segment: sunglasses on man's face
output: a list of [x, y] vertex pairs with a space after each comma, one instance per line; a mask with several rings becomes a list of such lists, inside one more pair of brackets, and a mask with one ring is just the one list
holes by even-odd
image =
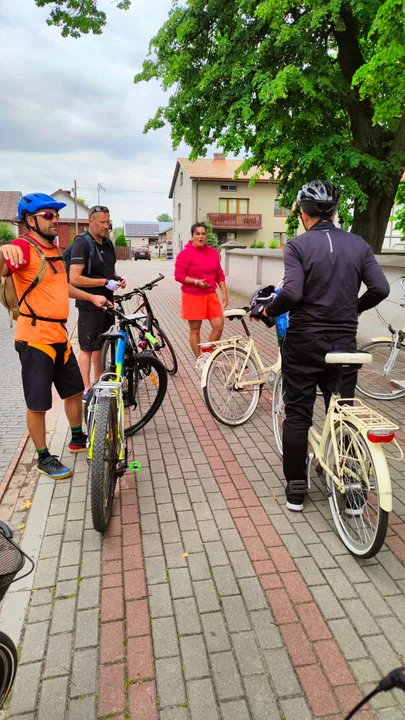
[[46, 220], [50, 221], [54, 219], [59, 220], [59, 212], [47, 211], [43, 211], [45, 212], [41, 212], [35, 213], [35, 216], [40, 216], [44, 218]]
[[109, 214], [109, 210], [108, 207], [104, 206], [94, 206], [94, 207], [90, 209], [89, 216], [90, 218], [93, 214], [101, 212], [104, 213], [108, 212]]

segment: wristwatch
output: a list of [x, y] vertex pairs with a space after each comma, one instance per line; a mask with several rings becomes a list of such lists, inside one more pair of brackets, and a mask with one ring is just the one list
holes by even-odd
[[199, 279], [195, 279], [194, 284], [195, 285], [197, 286], [199, 281], [197, 280]]

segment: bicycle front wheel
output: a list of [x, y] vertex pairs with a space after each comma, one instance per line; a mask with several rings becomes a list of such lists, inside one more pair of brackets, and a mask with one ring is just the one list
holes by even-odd
[[344, 494], [340, 493], [331, 475], [326, 474], [326, 481], [329, 492], [329, 502], [333, 520], [340, 538], [353, 555], [364, 559], [371, 558], [377, 554], [384, 542], [388, 524], [388, 512], [381, 509], [378, 476], [373, 456], [373, 449], [359, 433], [357, 428], [349, 422], [337, 423], [335, 427], [338, 451], [338, 467], [336, 462], [331, 431], [325, 443], [325, 463], [336, 475], [340, 466], [343, 470]]
[[152, 353], [135, 353], [133, 357], [133, 369], [127, 371], [132, 374], [128, 377], [128, 404], [130, 408], [131, 425], [125, 429], [125, 436], [127, 437], [132, 435], [141, 429], [149, 422], [159, 409], [165, 396], [167, 388], [167, 371], [163, 364]]
[[388, 341], [378, 341], [367, 344], [360, 349], [360, 352], [368, 352], [372, 354], [373, 359], [371, 364], [363, 366], [360, 370], [358, 376], [357, 387], [358, 391], [370, 398], [377, 399], [388, 400], [397, 399], [405, 396], [405, 387], [401, 388], [395, 387], [395, 382], [401, 382], [405, 384], [405, 345], [399, 347], [397, 356], [391, 369], [387, 366], [392, 353], [395, 349], [392, 342]]
[[283, 432], [283, 425], [285, 417], [285, 412], [284, 399], [282, 385], [282, 373], [280, 369], [275, 378], [273, 389], [272, 411], [273, 430], [277, 448], [278, 451], [281, 456], [283, 455], [283, 446], [282, 442]]
[[2, 708], [12, 687], [15, 677], [17, 669], [17, 650], [14, 643], [9, 636], [2, 632], [0, 632], [0, 709]]
[[[261, 386], [258, 381], [259, 373], [256, 363], [252, 357], [242, 348], [229, 347], [222, 350], [212, 360], [208, 360], [209, 365], [204, 393], [204, 398], [208, 408], [213, 416], [221, 423], [230, 426], [242, 425], [252, 416], [259, 402]], [[236, 386], [250, 380], [258, 380], [255, 384], [240, 388]]]
[[170, 375], [176, 374], [178, 370], [178, 364], [176, 355], [173, 347], [165, 332], [161, 328], [157, 321], [153, 319], [152, 324], [152, 332], [155, 338], [158, 342], [158, 344], [153, 346], [153, 351], [156, 356], [162, 363]]
[[111, 397], [101, 396], [94, 407], [94, 436], [91, 440], [92, 446], [92, 458], [90, 462], [90, 474], [91, 508], [93, 526], [95, 530], [101, 533], [106, 532], [111, 516], [117, 475], [116, 468], [118, 459], [117, 446], [117, 409], [115, 399]]

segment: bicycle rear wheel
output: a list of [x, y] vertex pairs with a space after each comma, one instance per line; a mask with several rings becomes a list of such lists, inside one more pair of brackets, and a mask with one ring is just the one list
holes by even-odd
[[159, 409], [165, 396], [167, 388], [167, 371], [163, 364], [151, 353], [134, 353], [132, 360], [133, 368], [128, 367], [127, 372], [131, 374], [128, 377], [128, 403], [131, 407], [130, 411], [131, 425], [125, 429], [125, 436], [127, 437], [132, 435], [141, 429], [149, 422]]
[[0, 632], [0, 709], [2, 708], [12, 687], [16, 675], [18, 658], [17, 657], [17, 650], [13, 642], [9, 636], [2, 632]]
[[239, 382], [258, 379], [259, 373], [256, 363], [252, 357], [248, 357], [247, 352], [241, 348], [228, 347], [223, 349], [212, 360], [208, 360], [209, 365], [204, 393], [204, 398], [208, 408], [213, 416], [221, 423], [230, 426], [237, 426], [246, 422], [253, 414], [258, 404], [261, 390], [261, 383], [238, 389], [234, 386]]
[[178, 364], [175, 352], [173, 347], [165, 332], [161, 328], [159, 324], [156, 320], [152, 320], [152, 333], [158, 341], [158, 345], [154, 345], [152, 349], [154, 353], [162, 363], [170, 375], [176, 374], [178, 370]]
[[373, 358], [372, 363], [368, 365], [363, 365], [358, 374], [357, 390], [368, 397], [376, 399], [388, 400], [397, 399], [405, 396], [405, 388], [397, 388], [392, 384], [396, 381], [405, 382], [405, 346], [401, 344], [393, 366], [388, 372], [385, 369], [390, 358], [393, 347], [392, 343], [388, 340], [369, 343], [361, 348], [359, 352], [369, 352]]
[[116, 469], [118, 457], [117, 452], [117, 409], [115, 399], [110, 397], [101, 396], [94, 407], [94, 441], [92, 437], [92, 458], [90, 462], [90, 475], [91, 509], [93, 525], [95, 530], [103, 534], [107, 528], [111, 517], [117, 474]]
[[276, 376], [273, 387], [272, 412], [273, 430], [277, 448], [278, 451], [281, 456], [283, 455], [283, 446], [282, 441], [283, 425], [285, 417], [285, 410], [282, 386], [282, 374], [280, 369]]
[[[380, 495], [377, 472], [372, 450], [368, 444], [358, 432], [357, 427], [346, 421], [342, 426], [336, 424], [336, 432], [340, 465], [344, 470], [343, 478], [345, 493], [341, 494], [330, 475], [326, 474], [326, 483], [330, 493], [329, 500], [332, 517], [341, 540], [354, 556], [366, 559], [376, 555], [384, 543], [388, 524], [388, 513], [380, 507]], [[325, 462], [336, 475], [337, 470], [331, 432], [329, 433], [325, 446]]]

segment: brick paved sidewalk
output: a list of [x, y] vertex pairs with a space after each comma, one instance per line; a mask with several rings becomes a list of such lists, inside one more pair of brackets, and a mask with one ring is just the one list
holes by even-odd
[[[270, 405], [267, 390], [252, 421], [235, 430], [215, 423], [202, 400], [183, 321], [178, 320], [178, 289], [170, 276], [150, 297], [159, 319], [177, 347], [180, 373], [171, 380], [163, 408], [145, 430], [133, 438], [133, 456], [143, 464], [138, 475], [126, 474], [118, 486], [110, 528], [104, 540], [91, 529], [86, 460], [81, 454], [74, 459], [74, 477], [55, 484], [20, 650], [20, 665], [8, 715], [14, 720], [89, 720], [114, 717], [118, 720], [305, 720], [311, 718], [340, 718], [391, 669], [405, 662], [405, 515], [404, 466], [392, 463], [396, 507], [386, 544], [376, 559], [358, 562], [347, 553], [332, 528], [327, 500], [316, 488], [310, 492], [303, 515], [292, 515], [285, 510], [281, 463], [276, 451], [269, 416]], [[396, 692], [378, 696], [360, 717], [396, 720], [405, 716], [405, 696]], [[138, 273], [139, 284], [165, 266], [157, 262], [144, 269], [134, 264], [123, 266], [122, 274]], [[276, 352], [272, 333], [255, 324], [252, 329], [263, 351]], [[403, 422], [403, 404], [388, 405], [386, 412]], [[231, 303], [237, 305], [242, 299], [231, 296]], [[235, 322], [225, 332], [235, 334]], [[71, 462], [73, 458], [65, 451], [64, 460]]]

